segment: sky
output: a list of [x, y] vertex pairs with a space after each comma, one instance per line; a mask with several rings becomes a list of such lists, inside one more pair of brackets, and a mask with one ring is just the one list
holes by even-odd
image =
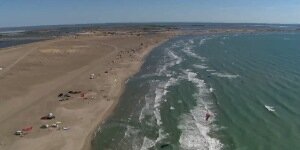
[[30, 26], [35, 25], [73, 24], [98, 23], [108, 23], [121, 22], [125, 23], [138, 22], [215, 22], [238, 23], [280, 23], [284, 24], [293, 23], [300, 23], [300, 0], [0, 0], [0, 27]]

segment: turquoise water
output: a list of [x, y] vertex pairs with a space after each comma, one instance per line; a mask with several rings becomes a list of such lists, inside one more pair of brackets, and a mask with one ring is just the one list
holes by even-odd
[[[286, 150], [295, 150], [300, 149], [300, 108], [300, 33], [257, 33], [255, 34], [240, 34], [200, 36], [184, 36], [175, 38], [155, 49], [147, 59], [140, 72], [129, 80], [127, 87], [115, 112], [100, 129], [93, 142], [93, 149], [138, 150], [154, 149], [187, 150]], [[205, 120], [206, 113], [212, 114], [209, 120]]]

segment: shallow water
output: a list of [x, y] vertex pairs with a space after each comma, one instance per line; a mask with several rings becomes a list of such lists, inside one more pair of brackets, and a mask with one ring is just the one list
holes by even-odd
[[40, 41], [44, 40], [46, 39], [11, 39], [7, 40], [0, 40], [0, 48], [4, 48], [14, 46], [25, 44], [27, 44]]
[[[240, 150], [267, 149], [277, 150], [288, 149], [300, 149], [300, 123], [298, 106], [300, 106], [299, 94], [300, 86], [300, 33], [261, 33], [259, 34], [241, 34], [201, 36], [186, 36], [175, 38], [155, 49], [147, 59], [140, 72], [129, 80], [127, 87], [113, 115], [101, 128], [93, 141], [93, 149], [131, 149], [135, 150], [156, 149], [216, 150], [221, 149], [229, 150], [236, 149]], [[212, 114], [209, 120], [205, 120], [206, 113]], [[266, 108], [273, 108], [275, 111], [270, 111]]]

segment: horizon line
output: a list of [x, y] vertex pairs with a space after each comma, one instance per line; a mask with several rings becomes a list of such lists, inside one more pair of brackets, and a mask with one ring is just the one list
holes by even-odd
[[109, 22], [95, 23], [97, 22], [89, 23], [74, 23], [56, 24], [49, 24], [31, 25], [11, 26], [5, 26], [1, 27], [0, 25], [0, 29], [11, 28], [19, 28], [34, 27], [38, 27], [55, 26], [64, 26], [81, 25], [86, 25], [107, 24], [160, 24], [167, 23], [165, 24], [178, 23], [184, 23], [207, 24], [254, 24], [271, 25], [300, 25], [300, 23], [264, 23], [260, 22], [262, 23], [256, 22], [258, 23], [252, 22], [204, 22], [186, 21], [152, 21], [150, 22]]

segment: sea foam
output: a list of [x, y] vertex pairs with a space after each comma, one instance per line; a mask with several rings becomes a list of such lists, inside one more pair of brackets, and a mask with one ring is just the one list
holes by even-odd
[[206, 40], [207, 39], [201, 39], [199, 44], [200, 46], [204, 44], [205, 44]]
[[205, 116], [207, 112], [211, 114], [213, 114], [210, 109], [212, 102], [210, 102], [208, 98], [209, 90], [207, 89], [204, 81], [197, 78], [197, 74], [193, 72], [187, 71], [186, 72], [187, 76], [187, 80], [190, 81], [196, 85], [198, 89], [198, 92], [194, 95], [197, 100], [197, 105], [191, 110], [189, 114], [182, 115], [180, 123], [178, 127], [182, 132], [182, 133], [179, 140], [181, 147], [181, 148], [189, 150], [191, 149], [210, 150], [220, 150], [222, 147], [222, 145], [218, 139], [214, 138], [213, 138], [208, 135], [211, 130], [211, 124], [214, 119], [213, 115], [212, 116], [209, 121], [205, 121]]
[[166, 98], [163, 96], [166, 96], [168, 87], [172, 86], [172, 85], [176, 84], [177, 80], [178, 79], [172, 78], [170, 78], [166, 83], [162, 83], [157, 87], [155, 91], [154, 106], [154, 113], [157, 123], [158, 127], [159, 126], [162, 124], [161, 119], [160, 108], [161, 102]]
[[202, 57], [201, 56], [196, 54], [197, 53], [192, 52], [192, 47], [189, 45], [187, 43], [183, 49], [183, 52], [187, 54], [187, 55], [200, 60], [202, 61], [206, 61], [207, 59], [208, 58]]
[[207, 69], [209, 67], [205, 65], [199, 65], [196, 64], [192, 66], [198, 69]]
[[175, 58], [175, 64], [180, 64], [182, 62], [182, 58], [174, 54], [174, 52], [170, 51], [169, 50], [169, 54], [174, 60]]
[[144, 137], [142, 146], [140, 150], [147, 150], [154, 146], [155, 146], [155, 141], [152, 140], [146, 137]]
[[157, 139], [154, 141], [149, 139], [145, 137], [143, 142], [141, 150], [147, 149], [154, 146], [157, 143], [164, 139], [169, 135], [165, 133], [161, 126], [162, 126], [161, 116], [160, 109], [161, 104], [165, 99], [165, 97], [168, 91], [167, 92], [168, 87], [172, 86], [172, 85], [176, 84], [178, 79], [172, 78], [168, 78], [170, 79], [166, 82], [159, 83], [155, 89], [154, 94], [155, 92], [153, 108], [149, 105], [151, 105], [151, 97], [147, 96], [145, 98], [146, 103], [144, 107], [143, 107], [139, 117], [139, 121], [142, 122], [144, 119], [146, 114], [150, 115], [149, 114], [149, 111], [152, 112], [156, 121], [156, 126], [159, 127]]
[[168, 53], [169, 60], [164, 60], [166, 61], [164, 65], [160, 67], [159, 67], [158, 71], [158, 75], [161, 75], [169, 73], [167, 71], [168, 67], [169, 68], [179, 64], [182, 62], [182, 58], [177, 55], [172, 51], [167, 49], [168, 50], [167, 54]]
[[223, 78], [230, 78], [228, 79], [238, 78], [239, 76], [240, 75], [236, 75], [227, 73], [221, 73], [215, 72], [210, 74], [212, 74], [212, 75]]

